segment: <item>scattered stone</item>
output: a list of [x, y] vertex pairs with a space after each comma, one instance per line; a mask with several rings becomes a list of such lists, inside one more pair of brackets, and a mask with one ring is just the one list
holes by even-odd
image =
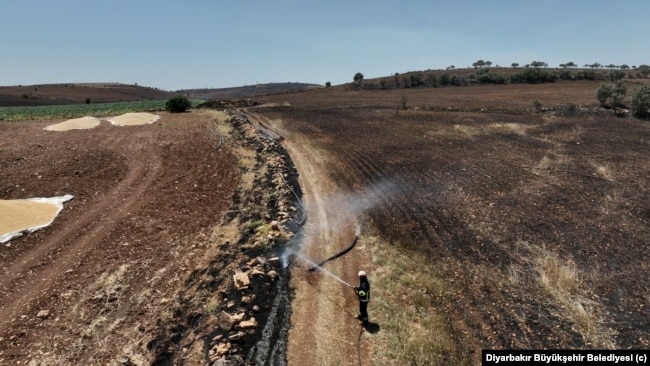
[[241, 300], [241, 303], [244, 304], [248, 304], [252, 301], [251, 300], [250, 296], [243, 296]]
[[234, 281], [235, 287], [238, 291], [239, 290], [246, 288], [250, 285], [250, 279], [247, 273], [241, 271], [237, 271], [234, 276]]
[[280, 264], [280, 258], [276, 257], [271, 257], [273, 258], [269, 258], [268, 262], [271, 266], [276, 267]]
[[224, 311], [223, 310], [220, 314], [219, 319], [219, 325], [222, 330], [226, 331], [230, 331], [234, 325], [234, 320], [233, 320], [231, 315]]
[[274, 231], [279, 231], [280, 229], [279, 222], [276, 220], [272, 220], [270, 224], [271, 229], [276, 230]]
[[257, 277], [263, 276], [264, 274], [263, 268], [259, 266], [256, 266], [251, 273], [252, 276]]
[[252, 309], [254, 312], [258, 312], [260, 309], [258, 305], [254, 305]]
[[210, 361], [213, 362], [225, 355], [231, 347], [230, 343], [229, 342], [227, 343], [223, 343], [219, 344], [211, 349], [210, 352]]
[[266, 258], [261, 256], [257, 257], [256, 259], [260, 265], [265, 266], [269, 263], [268, 262]]
[[228, 337], [228, 340], [231, 341], [238, 341], [244, 338], [246, 334], [240, 331]]
[[42, 310], [38, 312], [36, 316], [39, 318], [44, 319], [49, 317], [50, 311], [48, 310]]
[[246, 321], [241, 321], [243, 322], [239, 323], [239, 327], [242, 329], [252, 329], [256, 328], [257, 324], [256, 318], [252, 317], [250, 319]]
[[270, 270], [266, 275], [269, 279], [274, 280], [276, 280], [279, 276], [279, 274], [274, 270]]
[[241, 323], [245, 316], [245, 314], [244, 312], [240, 312], [236, 314], [231, 316], [231, 319], [235, 325]]

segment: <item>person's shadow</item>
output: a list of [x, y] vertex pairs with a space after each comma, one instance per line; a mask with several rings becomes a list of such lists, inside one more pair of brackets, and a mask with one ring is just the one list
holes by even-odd
[[380, 330], [380, 325], [376, 323], [368, 322], [363, 323], [364, 330], [372, 334], [375, 334], [379, 332]]

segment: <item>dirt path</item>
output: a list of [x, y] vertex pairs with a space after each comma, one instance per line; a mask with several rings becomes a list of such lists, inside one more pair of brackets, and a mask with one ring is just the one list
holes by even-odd
[[[292, 302], [291, 329], [289, 333], [287, 356], [288, 365], [358, 365], [358, 345], [363, 364], [368, 364], [367, 346], [363, 336], [358, 343], [361, 327], [354, 317], [357, 312], [357, 302], [354, 292], [340, 281], [321, 272], [306, 272], [310, 265], [296, 256], [290, 284], [295, 294]], [[301, 248], [301, 254], [315, 262], [319, 262], [347, 247], [354, 238], [357, 220], [345, 194], [328, 175], [328, 165], [335, 164], [311, 140], [303, 138], [299, 132], [293, 131], [282, 121], [269, 119], [249, 109], [245, 111], [252, 123], [274, 138], [281, 139], [299, 173], [299, 180], [303, 194], [303, 200], [308, 216], [304, 229], [304, 238]], [[356, 274], [362, 264], [360, 252], [357, 248], [340, 258], [325, 265], [325, 269], [338, 276], [345, 282], [355, 285], [357, 281]]]

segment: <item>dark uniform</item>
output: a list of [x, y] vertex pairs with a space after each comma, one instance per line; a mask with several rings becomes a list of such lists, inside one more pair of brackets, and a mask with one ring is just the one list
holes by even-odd
[[359, 299], [359, 314], [357, 318], [365, 323], [369, 322], [368, 321], [368, 316], [367, 309], [368, 303], [370, 299], [370, 285], [365, 272], [361, 271], [359, 274], [359, 280], [360, 282], [358, 286], [354, 287], [355, 292]]

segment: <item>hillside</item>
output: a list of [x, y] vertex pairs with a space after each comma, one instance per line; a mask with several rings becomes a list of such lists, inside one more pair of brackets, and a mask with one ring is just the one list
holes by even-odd
[[38, 85], [0, 86], [0, 107], [17, 106], [31, 106], [87, 103], [87, 99], [92, 103], [164, 100], [179, 94], [185, 95], [191, 99], [230, 99], [308, 90], [321, 87], [321, 85], [300, 83], [275, 83], [218, 89], [193, 89], [174, 91], [166, 91], [153, 87], [116, 83], [69, 83], [65, 84], [48, 84]]
[[26, 106], [86, 103], [87, 99], [92, 103], [131, 101], [142, 101], [167, 99], [176, 94], [150, 87], [117, 83], [70, 83], [66, 84], [51, 84], [19, 86], [0, 86], [0, 107], [7, 106]]
[[321, 88], [323, 85], [300, 83], [269, 83], [267, 84], [261, 84], [229, 88], [207, 89], [195, 89], [179, 90], [179, 93], [185, 94], [192, 99], [201, 99], [205, 100], [214, 99], [216, 100], [244, 98], [256, 96], [303, 91]]
[[[75, 196], [51, 227], [14, 240], [0, 250], [1, 280], [0, 364], [132, 364], [185, 365], [267, 363], [349, 365], [476, 365], [483, 349], [647, 349], [650, 345], [649, 228], [650, 124], [601, 107], [593, 94], [604, 80], [560, 80], [542, 83], [469, 84], [428, 87], [375, 87], [377, 79], [306, 91], [258, 96], [245, 103], [214, 103], [216, 110], [202, 109], [180, 114], [161, 113], [161, 119], [151, 125], [117, 127], [103, 121], [96, 129], [54, 133], [43, 128], [59, 119], [0, 123], [1, 150], [6, 163], [0, 173], [0, 199], [71, 195]], [[359, 303], [347, 284], [356, 284], [358, 269], [367, 271], [372, 285], [369, 324], [361, 325], [354, 318]], [[623, 104], [629, 107], [631, 91], [650, 80], [632, 75]], [[343, 251], [352, 242], [355, 247], [325, 264], [322, 271], [309, 271], [310, 266]]]

